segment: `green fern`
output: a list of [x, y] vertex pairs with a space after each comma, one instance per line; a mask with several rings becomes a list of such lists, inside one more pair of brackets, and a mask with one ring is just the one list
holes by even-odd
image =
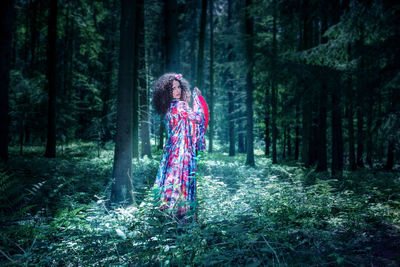
[[[36, 205], [28, 205], [30, 199], [27, 194], [23, 192], [22, 184], [18, 180], [16, 177], [4, 170], [0, 170], [0, 213], [1, 217], [0, 222], [4, 222], [13, 220], [20, 217], [34, 207]], [[41, 185], [35, 184], [29, 191], [33, 193], [39, 189]]]

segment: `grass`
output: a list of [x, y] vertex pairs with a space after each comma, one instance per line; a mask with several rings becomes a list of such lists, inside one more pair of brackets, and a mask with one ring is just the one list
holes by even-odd
[[298, 166], [276, 165], [256, 151], [256, 168], [244, 167], [245, 156], [241, 154], [231, 158], [221, 151], [212, 154], [201, 153], [198, 168], [198, 222], [180, 225], [162, 216], [154, 205], [149, 188], [154, 181], [160, 159], [160, 152], [153, 151], [154, 159], [133, 160], [134, 185], [140, 205], [127, 208], [107, 209], [105, 204], [109, 195], [113, 152], [110, 146], [97, 157], [97, 147], [90, 144], [76, 144], [65, 148], [63, 156], [56, 159], [44, 159], [34, 147], [22, 157], [12, 150], [12, 159], [3, 174], [2, 184], [12, 180], [24, 181], [17, 184], [24, 197], [16, 203], [11, 203], [16, 213], [6, 209], [1, 232], [0, 261], [1, 265], [130, 265], [134, 266], [151, 265], [207, 265], [293, 266], [316, 265], [375, 265], [396, 266], [400, 259], [400, 253], [397, 249], [400, 245], [400, 181], [398, 173], [375, 170], [361, 170], [354, 172], [345, 172], [342, 180], [331, 179], [326, 173], [316, 173]]

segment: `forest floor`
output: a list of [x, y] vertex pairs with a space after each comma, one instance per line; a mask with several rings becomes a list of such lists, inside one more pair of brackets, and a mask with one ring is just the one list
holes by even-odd
[[26, 148], [23, 156], [19, 156], [17, 148], [11, 148], [11, 159], [8, 165], [0, 169], [1, 236], [0, 251], [0, 265], [46, 265], [77, 266], [106, 265], [191, 265], [312, 266], [340, 265], [351, 266], [398, 266], [400, 259], [400, 173], [373, 169], [363, 169], [353, 172], [344, 171], [342, 179], [334, 179], [327, 173], [319, 173], [290, 162], [275, 164], [256, 150], [256, 168], [244, 166], [245, 154], [230, 157], [222, 152], [200, 154], [198, 165], [198, 222], [177, 225], [173, 220], [162, 217], [152, 201], [150, 186], [154, 181], [160, 159], [160, 151], [155, 153], [154, 159], [144, 158], [133, 162], [133, 183], [136, 190], [137, 204], [128, 208], [109, 209], [106, 204], [109, 197], [113, 154], [112, 147], [98, 152], [92, 143], [76, 143], [65, 148], [56, 160], [44, 158], [42, 148]]

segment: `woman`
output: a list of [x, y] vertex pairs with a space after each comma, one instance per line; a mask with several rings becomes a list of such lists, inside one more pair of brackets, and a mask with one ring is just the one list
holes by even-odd
[[205, 150], [205, 133], [208, 122], [208, 107], [199, 89], [195, 87], [193, 93], [193, 109], [189, 108], [188, 101], [190, 96], [189, 83], [183, 78], [181, 74], [171, 73], [166, 73], [159, 78], [155, 84], [153, 98], [153, 105], [157, 113], [164, 115], [164, 121], [168, 134], [168, 139], [164, 148], [160, 165], [154, 186], [156, 194], [156, 199], [160, 201], [160, 208], [180, 220], [184, 221], [183, 217], [190, 211], [195, 211], [196, 199], [196, 152]]

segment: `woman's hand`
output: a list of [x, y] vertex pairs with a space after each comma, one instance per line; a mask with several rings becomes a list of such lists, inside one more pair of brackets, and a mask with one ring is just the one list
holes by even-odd
[[198, 94], [196, 95], [201, 96], [201, 92], [196, 85], [194, 88], [194, 91]]

